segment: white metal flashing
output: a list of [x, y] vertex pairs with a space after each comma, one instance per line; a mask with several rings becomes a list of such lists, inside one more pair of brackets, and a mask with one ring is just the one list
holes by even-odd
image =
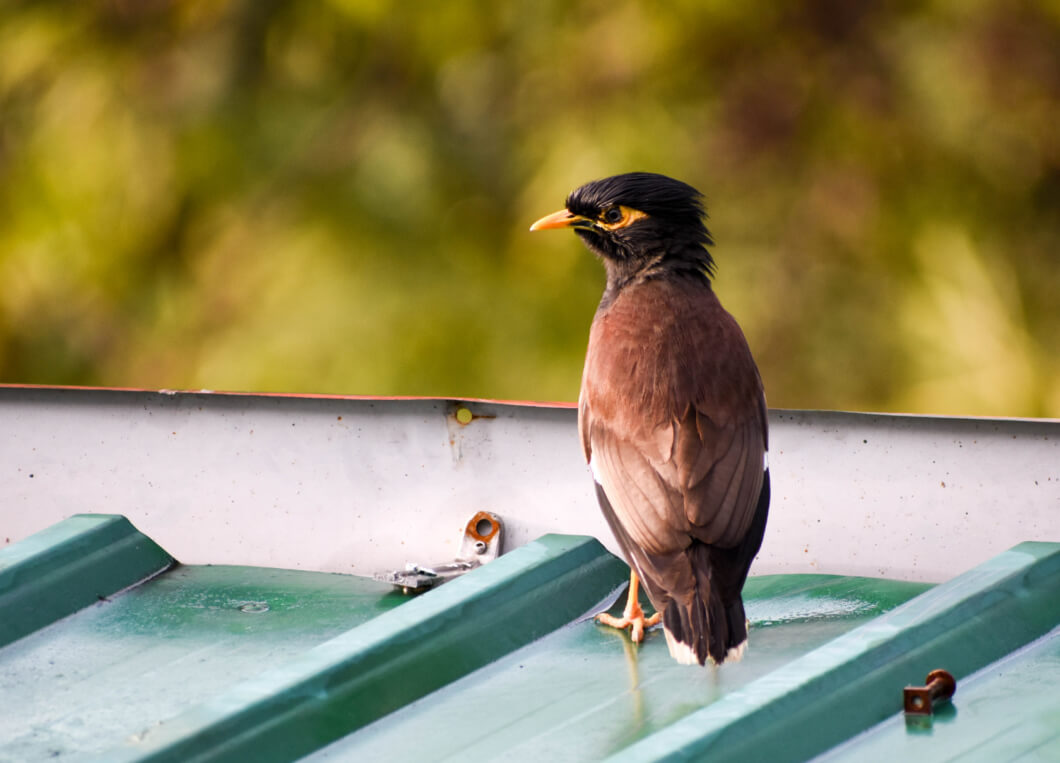
[[[503, 518], [509, 549], [549, 532], [592, 534], [617, 551], [594, 497], [593, 478], [579, 450], [575, 408], [473, 401], [373, 399], [12, 387], [0, 387], [0, 545], [13, 542], [77, 512], [121, 513], [182, 562], [255, 565], [363, 574], [402, 567], [407, 560], [449, 558], [468, 516], [483, 509]], [[772, 504], [766, 538], [751, 574], [806, 572], [848, 574], [932, 581], [945, 580], [1024, 540], [1060, 541], [1060, 421], [944, 418], [853, 413], [771, 410]]]

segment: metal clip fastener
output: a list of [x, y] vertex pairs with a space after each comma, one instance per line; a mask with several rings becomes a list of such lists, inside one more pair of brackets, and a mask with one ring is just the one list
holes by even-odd
[[919, 687], [907, 686], [904, 690], [904, 712], [909, 715], [931, 715], [934, 711], [934, 703], [948, 701], [954, 694], [956, 687], [956, 682], [953, 676], [947, 671], [939, 669], [929, 673], [925, 680], [925, 686]]
[[414, 562], [407, 563], [404, 570], [376, 573], [373, 578], [402, 588], [404, 593], [418, 593], [465, 573], [495, 559], [501, 553], [501, 520], [491, 512], [480, 511], [469, 520], [465, 527], [458, 556], [453, 561], [425, 566]]

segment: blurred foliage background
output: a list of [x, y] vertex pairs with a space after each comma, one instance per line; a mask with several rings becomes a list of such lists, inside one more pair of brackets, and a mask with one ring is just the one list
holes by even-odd
[[1060, 415], [1060, 3], [989, 0], [884, 3], [831, 0], [654, 3], [592, 0], [418, 3], [383, 0], [243, 0], [59, 2], [0, 2], [0, 382], [556, 400], [576, 400], [587, 329], [603, 284], [603, 270], [570, 233], [528, 234], [531, 221], [560, 207], [568, 190], [590, 179], [636, 169], [673, 174], [706, 192], [719, 268], [716, 289], [750, 337], [773, 406], [1016, 416]]

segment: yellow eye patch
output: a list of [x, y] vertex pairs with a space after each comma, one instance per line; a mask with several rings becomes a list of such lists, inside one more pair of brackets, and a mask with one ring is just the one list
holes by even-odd
[[602, 228], [606, 230], [613, 230], [626, 227], [638, 220], [649, 217], [646, 213], [636, 209], [620, 205], [616, 205], [608, 208], [602, 211], [596, 223]]

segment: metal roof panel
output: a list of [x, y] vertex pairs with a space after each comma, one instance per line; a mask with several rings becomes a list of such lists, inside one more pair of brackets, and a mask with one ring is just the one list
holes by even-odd
[[659, 629], [650, 632], [640, 648], [633, 647], [627, 635], [584, 619], [561, 629], [309, 756], [306, 761], [388, 760], [397, 761], [488, 759], [570, 761], [602, 759], [747, 685], [931, 587], [927, 584], [818, 575], [778, 575], [750, 579], [744, 591], [751, 628], [749, 648], [742, 661], [719, 668], [691, 668], [673, 662]]
[[1029, 645], [981, 669], [962, 681], [953, 702], [945, 705], [931, 717], [907, 719], [898, 714], [820, 757], [821, 763], [858, 761], [867, 763], [903, 760], [950, 760], [995, 762], [1006, 760], [1060, 760], [1060, 626]]
[[66, 519], [0, 551], [0, 647], [165, 569], [174, 563], [173, 558], [121, 516], [85, 514]]
[[0, 760], [29, 761], [52, 757], [93, 755], [164, 725], [184, 711], [206, 701], [406, 601], [389, 586], [364, 578], [334, 574], [229, 566], [176, 566], [144, 583], [102, 601], [97, 600], [62, 621], [33, 633], [0, 650], [0, 691], [5, 709], [0, 715]]
[[[1060, 624], [1060, 544], [1025, 543], [942, 585], [830, 576], [785, 575], [751, 578], [746, 588], [752, 645], [743, 662], [715, 670], [673, 664], [657, 632], [635, 649], [624, 635], [594, 625], [586, 614], [619, 589], [628, 569], [592, 538], [547, 535], [420, 597], [406, 598], [377, 581], [343, 575], [243, 567], [173, 566], [137, 585], [126, 583], [173, 560], [120, 518], [79, 517], [0, 552], [6, 600], [26, 602], [34, 591], [73, 592], [78, 612], [48, 625], [22, 626], [27, 633], [0, 650], [0, 686], [7, 710], [0, 718], [0, 758], [23, 760], [60, 755], [116, 760], [338, 760], [376, 756], [411, 760], [479, 757], [645, 760], [688, 758], [799, 760], [819, 753], [889, 718], [865, 744], [870, 752], [893, 747], [902, 687], [939, 666], [952, 671], [960, 681]], [[1055, 666], [1055, 642], [1046, 641], [992, 673], [973, 676], [954, 700], [985, 735], [978, 708]], [[1032, 683], [1036, 696], [1022, 716], [1001, 713], [976, 753], [1015, 734], [1028, 752], [1057, 744], [1049, 725], [1057, 707], [1045, 682]], [[122, 575], [113, 575], [108, 548], [115, 561], [138, 549]], [[117, 594], [86, 597], [101, 579]]]
[[803, 760], [824, 751], [892, 715], [904, 686], [919, 682], [934, 668], [945, 667], [961, 682], [962, 678], [1051, 630], [1060, 620], [1060, 544], [1029, 542], [1020, 545], [815, 650], [615, 755], [614, 761], [672, 760], [709, 756], [712, 761], [763, 759], [776, 761]]

